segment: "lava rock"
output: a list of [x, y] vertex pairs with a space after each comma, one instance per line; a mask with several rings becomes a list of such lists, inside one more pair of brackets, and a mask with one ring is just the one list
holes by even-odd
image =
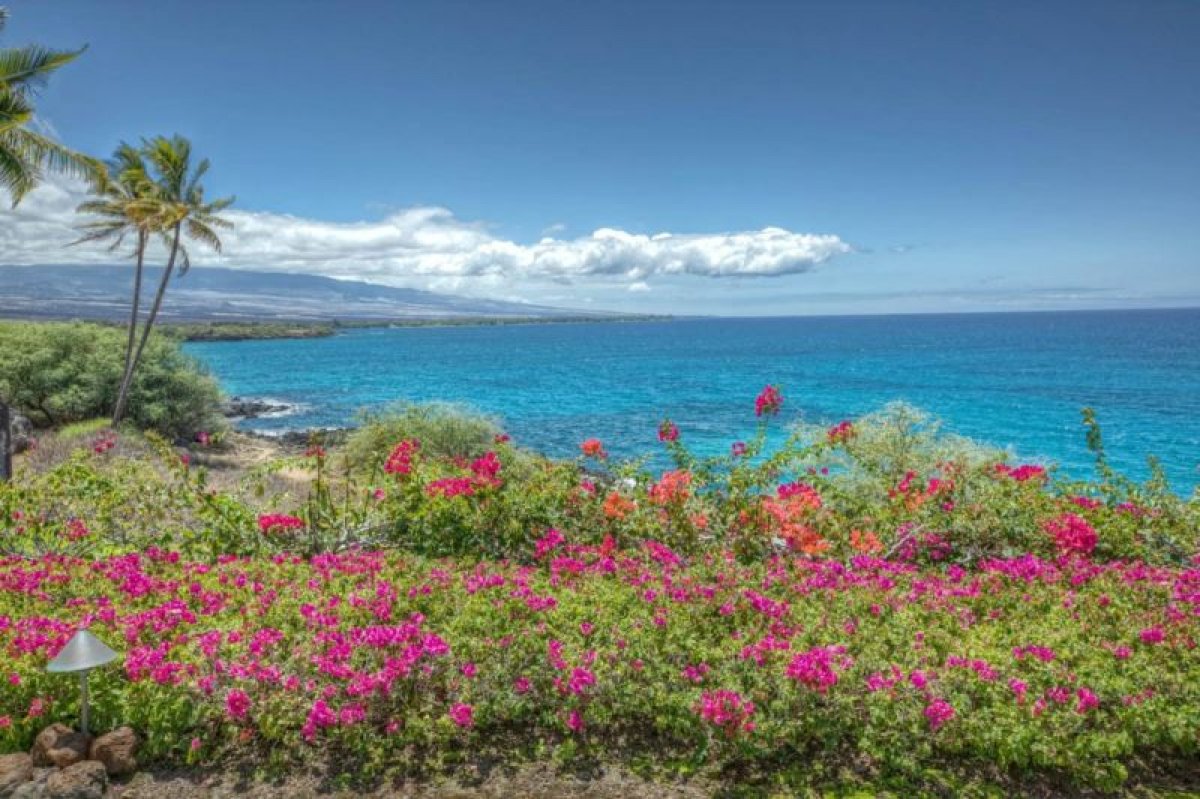
[[74, 730], [61, 723], [56, 723], [44, 729], [37, 737], [31, 752], [33, 766], [56, 766], [60, 768], [66, 768], [86, 759], [92, 736]]
[[289, 410], [291, 405], [272, 403], [252, 398], [233, 397], [222, 404], [222, 412], [225, 417], [233, 419], [253, 419], [267, 414], [284, 412]]
[[30, 419], [20, 414], [13, 414], [10, 418], [10, 439], [13, 454], [18, 454], [26, 451], [34, 445], [35, 441], [34, 429]]
[[34, 768], [32, 779], [20, 785], [12, 794], [10, 799], [45, 799], [46, 793], [46, 784], [50, 776], [58, 771], [55, 767]]
[[46, 783], [46, 799], [102, 799], [107, 785], [107, 776], [103, 764], [96, 761], [83, 761], [68, 767], [51, 775]]
[[20, 786], [30, 781], [33, 775], [33, 764], [31, 756], [22, 752], [0, 756], [0, 799], [9, 799]]
[[90, 747], [89, 758], [103, 764], [109, 776], [117, 776], [131, 773], [137, 771], [136, 751], [139, 744], [138, 737], [130, 727], [125, 726], [113, 731], [97, 737]]

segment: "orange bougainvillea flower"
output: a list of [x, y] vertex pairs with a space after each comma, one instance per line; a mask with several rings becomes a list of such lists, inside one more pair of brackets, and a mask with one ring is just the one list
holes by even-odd
[[814, 510], [820, 509], [821, 503], [819, 496], [815, 491], [784, 491], [786, 498], [763, 497], [761, 506], [765, 514], [763, 519], [765, 531], [784, 540], [790, 548], [808, 555], [816, 555], [829, 549], [829, 544], [824, 538], [805, 522]]
[[788, 543], [789, 547], [810, 556], [821, 554], [830, 548], [830, 544], [813, 529], [803, 524], [787, 524], [781, 531], [781, 537]]
[[684, 470], [664, 472], [658, 482], [650, 487], [649, 496], [652, 502], [659, 505], [665, 505], [677, 502], [683, 502], [688, 498], [692, 475]]
[[606, 517], [610, 519], [621, 520], [636, 509], [636, 504], [633, 500], [623, 497], [618, 492], [614, 491], [607, 495], [603, 505], [603, 511]]
[[851, 543], [851, 547], [857, 552], [864, 554], [877, 554], [883, 550], [883, 544], [874, 532], [868, 531], [853, 530], [850, 535]]

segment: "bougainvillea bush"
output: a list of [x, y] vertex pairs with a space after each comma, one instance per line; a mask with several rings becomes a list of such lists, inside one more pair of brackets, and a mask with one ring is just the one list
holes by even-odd
[[690, 452], [686, 432], [665, 419], [657, 432], [663, 449], [654, 460], [613, 464], [599, 439], [581, 441], [578, 459], [556, 462], [522, 450], [500, 432], [458, 454], [403, 433], [364, 435], [355, 447], [327, 450], [319, 444], [274, 468], [305, 476], [298, 489], [266, 490], [260, 471], [219, 490], [206, 472], [207, 436], [185, 453], [153, 439], [132, 447], [111, 432], [0, 489], [0, 752], [22, 748], [50, 720], [70, 720], [77, 711], [73, 690], [43, 668], [76, 628], [86, 627], [124, 652], [123, 662], [94, 680], [94, 715], [99, 725], [131, 724], [145, 736], [147, 756], [173, 765], [248, 758], [279, 770], [309, 763], [372, 778], [394, 771], [429, 771], [476, 759], [618, 762], [668, 775], [704, 774], [737, 785], [798, 789], [861, 780], [925, 789], [965, 773], [1012, 786], [1027, 780], [1115, 788], [1128, 779], [1187, 771], [1200, 746], [1200, 577], [1197, 499], [1173, 492], [1160, 475], [1136, 484], [1107, 468], [1098, 425], [1084, 416], [1098, 476], [1084, 483], [941, 434], [931, 419], [904, 407], [822, 428], [798, 425], [772, 438], [769, 427], [786, 403], [783, 392], [768, 386], [749, 409], [760, 421], [757, 434], [713, 458]]
[[[209, 479], [203, 433], [192, 451], [181, 453], [160, 441], [128, 446], [115, 433], [103, 432], [51, 468], [25, 474], [11, 486], [0, 486], [0, 552], [34, 555], [50, 551], [100, 555], [159, 546], [193, 557], [285, 553], [308, 555], [358, 548], [398, 547], [430, 556], [466, 556], [529, 560], [536, 540], [549, 528], [565, 529], [577, 543], [598, 544], [610, 538], [623, 548], [654, 539], [686, 555], [729, 549], [748, 562], [784, 552], [843, 559], [860, 553], [917, 562], [972, 564], [986, 557], [1085, 555], [1099, 559], [1128, 558], [1178, 566], [1196, 554], [1200, 537], [1200, 495], [1180, 496], [1159, 474], [1139, 484], [1109, 470], [1094, 421], [1087, 417], [1089, 440], [1097, 456], [1097, 478], [1087, 482], [1061, 477], [1042, 465], [1009, 463], [1004, 453], [944, 435], [927, 416], [903, 407], [826, 427], [798, 426], [777, 446], [768, 446], [768, 423], [785, 400], [770, 386], [753, 405], [761, 420], [756, 437], [732, 443], [724, 456], [699, 457], [688, 450], [685, 434], [667, 419], [658, 430], [663, 449], [653, 461], [613, 463], [600, 440], [584, 440], [575, 461], [553, 460], [525, 451], [501, 433], [469, 455], [453, 455], [414, 436], [383, 443], [378, 430], [368, 427], [342, 452], [314, 444], [305, 455], [275, 465], [310, 479], [283, 492], [264, 488], [266, 470], [251, 472], [239, 486], [217, 489]], [[262, 522], [285, 516], [295, 520], [282, 525]], [[401, 433], [390, 418], [383, 429]]]
[[574, 545], [566, 535], [547, 532], [531, 565], [443, 560], [377, 553], [188, 561], [161, 551], [88, 560], [51, 556], [0, 560], [0, 644], [6, 654], [0, 703], [0, 749], [24, 748], [49, 719], [72, 719], [78, 711], [72, 682], [43, 672], [46, 661], [80, 624], [124, 651], [124, 662], [93, 678], [93, 718], [98, 726], [130, 723], [146, 735], [148, 756], [197, 763], [241, 753], [281, 766], [315, 760], [381, 775], [388, 767], [428, 768], [477, 755], [655, 761], [659, 768], [683, 773], [711, 769], [744, 780], [779, 780], [794, 787], [846, 774], [918, 778], [931, 768], [952, 763], [1006, 775], [1048, 774], [1070, 782], [1112, 787], [1146, 764], [1194, 759], [1200, 730], [1199, 568], [1157, 567], [1135, 562], [1096, 563], [1079, 554], [1048, 560], [1028, 555], [942, 569], [858, 556], [847, 562], [783, 554], [749, 566], [717, 550], [691, 560], [654, 541], [632, 549]]

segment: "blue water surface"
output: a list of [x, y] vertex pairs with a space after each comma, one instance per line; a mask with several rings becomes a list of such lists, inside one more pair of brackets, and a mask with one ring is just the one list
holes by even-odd
[[1091, 463], [1079, 417], [1083, 405], [1096, 408], [1112, 463], [1138, 478], [1146, 476], [1146, 455], [1160, 456], [1176, 488], [1188, 491], [1200, 480], [1200, 309], [1184, 310], [801, 318], [680, 320], [660, 322], [358, 329], [322, 339], [190, 343], [187, 350], [208, 364], [229, 394], [275, 398], [300, 406], [294, 414], [244, 423], [259, 430], [351, 425], [357, 410], [398, 401], [448, 401], [464, 403], [499, 417], [518, 443], [552, 455], [573, 456], [583, 438], [598, 437], [617, 455], [630, 456], [655, 451], [657, 422], [669, 415], [695, 450], [726, 452], [731, 441], [753, 434], [753, 398], [766, 382], [780, 384], [786, 397], [784, 418], [826, 423], [873, 411], [892, 401], [902, 400], [941, 416], [949, 430], [1012, 450], [1021, 458], [1057, 463], [1071, 475], [1089, 476]]

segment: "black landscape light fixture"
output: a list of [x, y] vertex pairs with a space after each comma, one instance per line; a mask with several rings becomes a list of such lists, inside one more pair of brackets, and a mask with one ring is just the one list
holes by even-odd
[[115, 660], [119, 655], [87, 630], [79, 630], [51, 662], [46, 666], [49, 673], [78, 673], [80, 677], [81, 703], [81, 732], [88, 735], [89, 712], [88, 675], [91, 670]]

